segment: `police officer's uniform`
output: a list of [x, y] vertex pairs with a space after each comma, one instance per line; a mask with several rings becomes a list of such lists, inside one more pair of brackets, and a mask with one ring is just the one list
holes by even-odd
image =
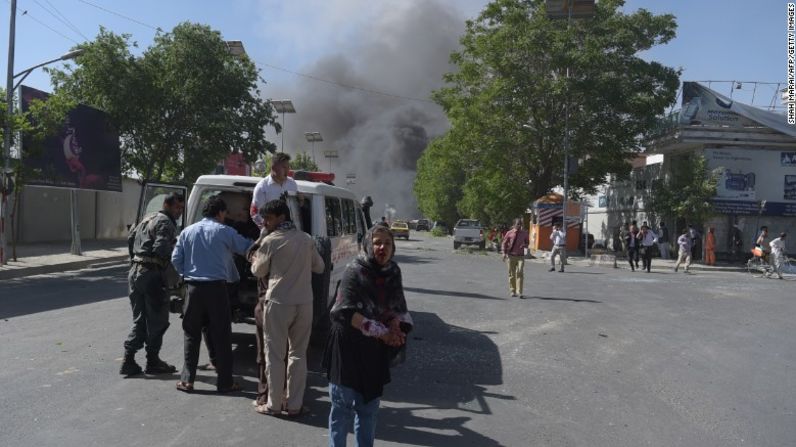
[[120, 373], [126, 375], [140, 374], [142, 370], [134, 358], [137, 351], [146, 346], [147, 359], [146, 374], [175, 373], [177, 368], [163, 361], [159, 357], [163, 336], [169, 325], [169, 297], [167, 289], [170, 273], [173, 269], [170, 262], [171, 254], [176, 243], [178, 233], [176, 222], [164, 210], [147, 216], [129, 232], [128, 243], [131, 265], [128, 278], [129, 284], [129, 296], [133, 314], [133, 323], [130, 334], [124, 344], [125, 356]]

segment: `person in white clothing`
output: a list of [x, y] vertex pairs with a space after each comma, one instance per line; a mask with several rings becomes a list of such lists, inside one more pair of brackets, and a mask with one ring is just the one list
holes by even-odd
[[550, 272], [555, 271], [556, 263], [556, 256], [560, 257], [561, 266], [559, 271], [564, 273], [564, 266], [566, 263], [566, 238], [565, 233], [562, 229], [561, 224], [555, 224], [550, 236], [550, 240], [553, 242], [550, 256], [551, 264]]
[[783, 279], [782, 272], [782, 268], [786, 257], [785, 250], [785, 243], [786, 233], [782, 232], [779, 237], [773, 240], [769, 244], [771, 251], [771, 255], [773, 259], [773, 265], [774, 273], [778, 274], [779, 279]]
[[649, 274], [651, 270], [652, 252], [652, 247], [658, 242], [657, 236], [647, 225], [643, 225], [637, 237], [637, 240], [641, 250], [642, 260], [642, 270], [646, 270]]
[[263, 219], [259, 212], [261, 207], [270, 201], [279, 199], [287, 192], [298, 192], [298, 186], [294, 179], [288, 176], [290, 156], [284, 153], [275, 153], [272, 159], [271, 173], [267, 176], [258, 182], [254, 189], [250, 209], [250, 214], [253, 221], [262, 229], [264, 225]]

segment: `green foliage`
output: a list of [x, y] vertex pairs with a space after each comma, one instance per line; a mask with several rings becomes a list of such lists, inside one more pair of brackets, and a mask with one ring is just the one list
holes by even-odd
[[75, 60], [76, 66], [68, 66], [63, 70], [49, 70], [57, 92], [66, 92], [81, 102], [108, 112], [121, 134], [123, 170], [128, 173], [136, 172], [147, 178], [191, 183], [200, 175], [207, 173], [234, 148], [239, 150], [249, 163], [276, 147], [265, 138], [265, 126], [273, 126], [279, 131], [272, 106], [259, 97], [257, 69], [248, 58], [232, 56], [220, 34], [206, 26], [186, 22], [178, 25], [169, 33], [157, 35], [153, 44], [138, 56], [132, 55], [131, 48], [137, 46], [128, 35], [121, 35], [102, 29], [94, 41], [79, 45], [85, 51]]
[[431, 229], [431, 235], [435, 237], [447, 237], [448, 235], [446, 231], [439, 227], [438, 227]]
[[[293, 157], [290, 162], [290, 168], [295, 171], [300, 170], [314, 172], [320, 171], [318, 166], [306, 152], [302, 152]], [[265, 163], [261, 172], [255, 168], [252, 175], [257, 176], [264, 177], [270, 174], [272, 161], [272, 156], [265, 156]]]
[[711, 201], [716, 195], [718, 181], [722, 168], [711, 171], [707, 169], [707, 160], [700, 154], [692, 153], [685, 155], [672, 157], [669, 173], [667, 177], [653, 184], [650, 202], [646, 206], [647, 210], [657, 216], [665, 217], [682, 218], [688, 223], [702, 224], [715, 214]]
[[292, 170], [303, 170], [305, 171], [316, 172], [321, 170], [318, 166], [306, 152], [302, 152], [297, 154], [290, 162], [290, 166]]
[[435, 139], [431, 142], [417, 163], [417, 173], [414, 185], [414, 193], [422, 213], [433, 221], [456, 222], [460, 216], [457, 205], [462, 198], [461, 186], [465, 179], [462, 161], [456, 147], [450, 144], [452, 137], [448, 136]]
[[[622, 0], [598, 1], [595, 18], [575, 19], [568, 28], [566, 21], [547, 19], [543, 0], [495, 0], [488, 4], [476, 20], [468, 22], [466, 32], [461, 39], [462, 49], [450, 57], [459, 70], [446, 75], [447, 86], [434, 93], [434, 98], [444, 109], [453, 126], [437, 145], [432, 144], [419, 160], [415, 192], [422, 211], [431, 217], [441, 216], [443, 210], [454, 208], [459, 214], [479, 218], [486, 223], [506, 222], [522, 213], [532, 201], [563, 182], [564, 139], [567, 110], [570, 133], [570, 154], [579, 161], [577, 172], [569, 177], [573, 195], [592, 193], [608, 173], [623, 177], [629, 172], [628, 158], [640, 148], [645, 133], [654, 127], [657, 117], [674, 101], [678, 85], [678, 72], [655, 62], [648, 62], [638, 57], [638, 53], [673, 39], [676, 26], [672, 15], [653, 15], [644, 9], [629, 15], [622, 13]], [[457, 173], [443, 173], [444, 169], [458, 169]]]

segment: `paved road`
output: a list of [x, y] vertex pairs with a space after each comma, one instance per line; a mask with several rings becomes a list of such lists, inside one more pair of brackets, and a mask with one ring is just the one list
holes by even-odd
[[[413, 240], [397, 242], [408, 301], [418, 327], [410, 338], [408, 363], [395, 370], [382, 405], [377, 433], [380, 445], [457, 446], [792, 446], [796, 437], [796, 391], [793, 316], [796, 312], [795, 282], [753, 279], [739, 273], [706, 273], [687, 275], [658, 271], [648, 274], [597, 267], [571, 267], [567, 273], [547, 273], [545, 264], [526, 264], [526, 300], [510, 299], [506, 292], [504, 267], [496, 254], [453, 252], [451, 240], [413, 235]], [[56, 445], [63, 446], [215, 446], [219, 445], [318, 446], [327, 444], [325, 424], [328, 411], [325, 382], [318, 373], [310, 373], [307, 403], [313, 412], [298, 422], [255, 415], [250, 402], [255, 387], [252, 327], [235, 326], [236, 373], [242, 376], [245, 391], [235, 396], [215, 395], [213, 374], [200, 372], [196, 394], [186, 395], [173, 390], [177, 376], [122, 379], [117, 373], [129, 319], [124, 266], [120, 266], [0, 282], [0, 389], [0, 446]], [[181, 365], [182, 338], [177, 319], [164, 340], [163, 358]]]

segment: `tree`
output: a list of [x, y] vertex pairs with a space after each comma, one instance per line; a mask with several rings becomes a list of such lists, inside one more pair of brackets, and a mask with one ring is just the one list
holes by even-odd
[[420, 208], [425, 216], [435, 221], [442, 221], [451, 225], [459, 219], [460, 215], [456, 205], [462, 198], [461, 186], [464, 180], [464, 167], [462, 161], [457, 155], [456, 147], [450, 144], [452, 137], [448, 135], [432, 141], [417, 164], [417, 174], [414, 186], [414, 193]]
[[176, 181], [191, 183], [200, 175], [207, 173], [234, 148], [240, 151], [248, 162], [252, 162], [260, 155], [274, 151], [275, 145], [265, 138], [265, 126], [273, 126], [280, 132], [273, 109], [268, 101], [260, 99], [257, 85], [258, 71], [249, 58], [233, 56], [219, 33], [206, 26], [186, 22], [176, 26], [170, 33], [156, 35], [154, 44], [137, 57], [131, 54], [130, 35], [117, 35], [102, 28], [94, 41], [79, 45], [85, 51], [75, 59], [76, 66], [69, 65], [63, 70], [49, 70], [55, 90], [67, 92], [79, 101], [108, 112], [120, 132], [123, 168], [126, 173], [136, 172], [147, 179]]
[[[297, 154], [290, 162], [290, 166], [291, 170], [296, 171], [300, 170], [305, 171], [316, 172], [320, 170], [310, 156], [309, 157], [305, 151]], [[264, 177], [270, 174], [272, 161], [272, 157], [266, 157], [265, 162], [262, 166], [262, 171], [255, 168], [252, 175], [257, 176]]]
[[[459, 69], [445, 76], [446, 86], [432, 95], [444, 109], [452, 124], [446, 146], [456, 148], [456, 157], [469, 162], [457, 187], [462, 189], [462, 196], [456, 207], [464, 214], [506, 220], [506, 216], [519, 216], [534, 198], [541, 196], [563, 181], [564, 137], [567, 109], [570, 134], [570, 153], [579, 167], [570, 177], [573, 196], [593, 192], [609, 173], [625, 179], [631, 170], [627, 160], [640, 149], [645, 133], [653, 127], [658, 116], [674, 101], [678, 85], [678, 72], [661, 64], [640, 59], [638, 53], [673, 39], [676, 26], [672, 15], [655, 16], [644, 9], [629, 15], [621, 12], [622, 0], [598, 1], [594, 18], [573, 20], [569, 28], [566, 22], [547, 19], [543, 0], [495, 0], [488, 4], [476, 20], [467, 22], [461, 50], [452, 54], [451, 61]], [[418, 172], [419, 191], [427, 190], [421, 183], [429, 179]], [[423, 158], [431, 156], [427, 150], [418, 166], [423, 166]], [[445, 201], [449, 198], [444, 196], [434, 200]]]
[[694, 153], [672, 157], [669, 172], [663, 179], [653, 183], [651, 196], [646, 207], [647, 211], [659, 217], [666, 216], [683, 219], [688, 223], [699, 224], [703, 223], [715, 214], [711, 200], [716, 196], [718, 182], [722, 169], [708, 170], [707, 161], [704, 156]]

